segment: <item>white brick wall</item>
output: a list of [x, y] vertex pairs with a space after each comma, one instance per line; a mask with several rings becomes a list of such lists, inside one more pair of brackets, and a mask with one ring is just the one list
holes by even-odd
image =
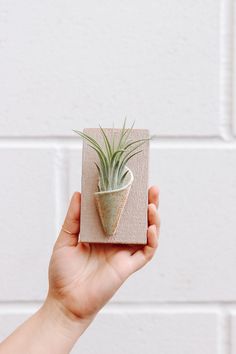
[[73, 353], [111, 353], [141, 354], [145, 352], [163, 354], [234, 354], [236, 350], [236, 274], [236, 116], [235, 75], [233, 71], [234, 48], [236, 29], [233, 18], [234, 0], [209, 0], [85, 1], [30, 1], [2, 0], [0, 4], [0, 145], [1, 177], [0, 200], [0, 338], [3, 338], [36, 309], [44, 298], [47, 287], [47, 267], [53, 243], [62, 222], [69, 198], [74, 190], [80, 190], [81, 165], [81, 141], [72, 133], [72, 129], [101, 125], [108, 126], [115, 122], [116, 126], [121, 126], [124, 116], [128, 116], [130, 122], [136, 118], [136, 127], [148, 127], [152, 135], [150, 163], [150, 184], [158, 184], [161, 189], [162, 230], [158, 254], [146, 268], [135, 274], [120, 290], [80, 340]]
[[[217, 309], [210, 310], [200, 309], [197, 312], [188, 308], [176, 310], [176, 306], [171, 306], [167, 309], [162, 307], [152, 308], [148, 307], [126, 308], [112, 306], [107, 310], [103, 311], [98, 316], [87, 332], [82, 336], [72, 352], [74, 354], [108, 354], [112, 351], [115, 354], [131, 354], [147, 352], [151, 354], [160, 353], [166, 353], [197, 354], [202, 353], [207, 354], [216, 353], [218, 346], [218, 336], [220, 317]], [[9, 313], [2, 315], [0, 319], [0, 340], [30, 315], [24, 312], [16, 315]]]
[[53, 239], [55, 232], [55, 205], [54, 176], [54, 154], [52, 149], [18, 148], [1, 148], [0, 150], [1, 172], [0, 204], [1, 208], [0, 226], [1, 234], [0, 263], [1, 261], [0, 274], [1, 283], [0, 300], [8, 301], [21, 300], [21, 301], [42, 299], [45, 294], [47, 287], [47, 269], [48, 261], [53, 243]]
[[160, 135], [196, 135], [213, 136], [219, 133], [219, 47], [219, 0], [182, 0], [173, 5], [173, 0], [149, 0], [144, 4], [144, 0], [118, 1], [69, 1], [46, 1], [2, 1], [2, 22], [0, 33], [2, 51], [0, 59], [0, 72], [2, 91], [0, 134], [4, 136], [39, 135], [71, 135], [71, 128], [80, 128], [98, 123], [110, 124], [112, 119], [119, 120], [126, 114], [137, 121], [137, 126], [142, 126], [144, 119], [146, 124], [153, 128], [153, 133]]
[[230, 321], [230, 325], [229, 329], [231, 334], [232, 343], [231, 341], [231, 352], [232, 354], [236, 352], [236, 309], [234, 309], [231, 313]]

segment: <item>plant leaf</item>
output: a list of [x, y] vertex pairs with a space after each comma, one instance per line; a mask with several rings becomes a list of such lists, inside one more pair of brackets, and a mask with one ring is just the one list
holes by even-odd
[[79, 135], [84, 139], [88, 141], [93, 145], [97, 147], [97, 149], [99, 149], [102, 155], [103, 153], [104, 157], [106, 157], [101, 146], [97, 143], [97, 141], [90, 136], [83, 132], [78, 131], [74, 130], [72, 131], [76, 132]]
[[123, 125], [121, 132], [119, 141], [117, 146], [117, 150], [121, 148], [121, 145], [123, 137], [126, 131], [125, 128], [127, 118], [125, 117]]
[[110, 159], [112, 155], [112, 148], [109, 141], [107, 136], [103, 128], [99, 125], [100, 128], [102, 133], [105, 144], [105, 146], [107, 151], [107, 155]]
[[108, 163], [106, 159], [106, 157], [104, 160], [103, 155], [101, 155], [99, 150], [97, 150], [97, 148], [95, 146], [88, 144], [90, 147], [96, 151], [100, 160], [101, 170], [104, 177], [104, 179], [106, 175], [107, 177], [109, 166], [108, 168]]
[[97, 168], [99, 175], [98, 186], [98, 190], [101, 191], [104, 187], [103, 180], [103, 176], [100, 168], [96, 162], [95, 163], [95, 164]]
[[132, 153], [133, 152], [145, 143], [143, 142], [140, 143], [128, 151], [122, 156], [121, 157], [119, 161], [120, 166], [118, 174], [119, 179], [120, 177], [121, 172], [122, 174], [122, 169], [123, 169], [125, 165], [124, 160], [126, 160], [128, 156], [130, 156]]
[[124, 148], [126, 149], [135, 144], [139, 142], [143, 142], [143, 144], [147, 141], [151, 139], [149, 138], [144, 138], [146, 139], [141, 139], [134, 141], [129, 142]]
[[140, 150], [138, 151], [137, 151], [131, 155], [127, 156], [122, 162], [122, 163], [119, 168], [118, 173], [118, 179], [120, 179], [120, 176], [122, 172], [122, 170], [130, 159], [137, 154], [143, 151], [144, 150]]
[[114, 153], [114, 147], [115, 149], [114, 142], [114, 123], [113, 121], [112, 130], [112, 153]]
[[120, 180], [120, 184], [122, 185], [128, 172], [130, 171], [128, 169], [122, 176]]
[[88, 146], [92, 148], [96, 153], [99, 160], [99, 164], [95, 163], [96, 167], [98, 171], [99, 178], [97, 186], [98, 186], [98, 190], [103, 191], [120, 188], [124, 182], [127, 174], [126, 167], [127, 162], [138, 153], [142, 152], [142, 150], [137, 150], [149, 139], [139, 139], [135, 141], [130, 138], [130, 137], [135, 121], [133, 123], [129, 129], [126, 129], [126, 117], [125, 117], [122, 128], [119, 135], [118, 140], [118, 144], [116, 144], [114, 137], [114, 122], [110, 139], [103, 128], [99, 125], [102, 135], [104, 144], [99, 144], [94, 138], [83, 132], [75, 130], [72, 130], [76, 133], [82, 138], [87, 141]]
[[[131, 132], [135, 123], [135, 121], [134, 121], [129, 129], [127, 129], [124, 135], [125, 137], [125, 139], [124, 143], [126, 143], [127, 140], [130, 135]], [[125, 136], [126, 133], [128, 135]]]

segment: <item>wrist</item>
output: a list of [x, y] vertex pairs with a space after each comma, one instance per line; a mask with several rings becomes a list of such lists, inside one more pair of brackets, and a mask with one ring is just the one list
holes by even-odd
[[42, 331], [49, 333], [54, 333], [57, 338], [66, 343], [72, 347], [73, 345], [86, 329], [94, 318], [86, 319], [79, 318], [71, 313], [62, 305], [60, 301], [48, 295], [42, 307], [39, 309], [38, 314], [41, 319], [42, 323]]
[[1, 344], [1, 353], [29, 353], [42, 354], [40, 353], [49, 354], [53, 353], [62, 354], [69, 353], [80, 336], [88, 326], [93, 319], [80, 319], [73, 316], [67, 312], [59, 301], [49, 296], [48, 297], [40, 309], [23, 324], [17, 328], [17, 330]]

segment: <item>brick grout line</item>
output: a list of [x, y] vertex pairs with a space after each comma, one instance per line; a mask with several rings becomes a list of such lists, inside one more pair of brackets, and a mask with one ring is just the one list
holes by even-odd
[[[0, 140], [1, 144], [12, 143], [16, 143], [14, 144], [25, 142], [39, 143], [42, 142], [57, 143], [62, 142], [66, 143], [75, 142], [80, 142], [83, 140], [79, 137], [76, 137], [60, 135], [36, 135], [38, 136], [30, 135], [23, 135], [19, 136], [0, 136]], [[225, 141], [221, 135], [190, 135], [192, 134], [186, 135], [160, 135], [152, 134], [150, 128], [150, 135], [153, 139], [158, 141], [173, 140], [173, 141], [178, 140], [187, 140], [185, 141], [191, 140], [202, 141], [206, 140], [211, 141]]]
[[[82, 148], [82, 141], [78, 139], [77, 140], [68, 138], [36, 138], [28, 138], [20, 139], [16, 138], [12, 139], [0, 139], [0, 149], [15, 149], [46, 149], [51, 148], [65, 150], [74, 148], [78, 149]], [[151, 148], [157, 148], [161, 147], [166, 148], [236, 148], [236, 138], [226, 141], [221, 139], [211, 138], [195, 138], [191, 137], [171, 138], [158, 138], [154, 136], [153, 137], [150, 143]]]
[[[157, 302], [153, 303], [149, 302], [142, 302], [138, 303], [132, 302], [112, 302], [107, 304], [100, 312], [107, 313], [120, 313], [124, 312], [135, 313], [182, 313], [182, 312], [189, 313], [198, 313], [202, 312], [207, 313], [217, 313], [221, 316], [221, 320], [220, 329], [225, 329], [227, 334], [229, 323], [229, 314], [236, 311], [236, 302], [204, 302], [198, 301], [200, 302]], [[43, 303], [43, 301], [0, 301], [0, 313], [24, 313], [24, 311], [28, 312], [32, 310], [35, 310], [40, 307]], [[222, 337], [228, 344], [228, 340], [225, 339], [229, 336], [224, 334]]]
[[220, 121], [219, 126], [222, 139], [228, 141], [234, 139], [233, 134], [233, 102], [233, 82], [232, 78], [233, 58], [233, 6], [234, 8], [233, 0], [221, 0], [220, 15], [220, 108]]

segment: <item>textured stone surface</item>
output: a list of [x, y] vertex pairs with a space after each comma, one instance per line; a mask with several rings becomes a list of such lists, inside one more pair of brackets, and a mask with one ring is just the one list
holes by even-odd
[[219, 108], [219, 53], [220, 0], [183, 0], [176, 2], [170, 0], [126, 1], [82, 1], [72, 0], [68, 7], [68, 1], [39, 1], [14, 1], [1, 1], [0, 8], [1, 17], [0, 38], [1, 53], [0, 60], [1, 94], [0, 117], [0, 135], [64, 135], [73, 136], [72, 129], [98, 126], [98, 122], [107, 127], [111, 126], [112, 121], [120, 121], [126, 114], [131, 120], [136, 119], [136, 128], [149, 128], [157, 135], [214, 135], [218, 134]]
[[[126, 201], [123, 195], [123, 201], [126, 202], [123, 207], [123, 211], [115, 233], [109, 236], [104, 232], [95, 201], [94, 194], [97, 190], [97, 183], [98, 173], [94, 162], [99, 163], [99, 159], [96, 152], [84, 140], [83, 156], [81, 200], [81, 215], [80, 240], [84, 242], [92, 242], [134, 244], [146, 244], [146, 236], [147, 224], [146, 211], [148, 199], [147, 191], [148, 181], [149, 155], [149, 142], [144, 143], [137, 151], [141, 151], [141, 153], [137, 154], [130, 159], [127, 164], [133, 174], [133, 182]], [[148, 138], [149, 134], [148, 130], [133, 129], [129, 136], [130, 140], [134, 141]], [[99, 144], [103, 145], [103, 140], [100, 129], [85, 129], [84, 132], [96, 140]], [[115, 209], [113, 213], [115, 218], [117, 208], [116, 204], [117, 200], [116, 192], [113, 192], [114, 201], [109, 203], [108, 208], [114, 206]], [[103, 223], [108, 210], [103, 210], [105, 204], [103, 202], [103, 208], [100, 203], [99, 210]], [[114, 130], [115, 145], [119, 143], [120, 130]], [[111, 138], [112, 130], [105, 130], [109, 140]], [[112, 213], [109, 218], [112, 219]]]

